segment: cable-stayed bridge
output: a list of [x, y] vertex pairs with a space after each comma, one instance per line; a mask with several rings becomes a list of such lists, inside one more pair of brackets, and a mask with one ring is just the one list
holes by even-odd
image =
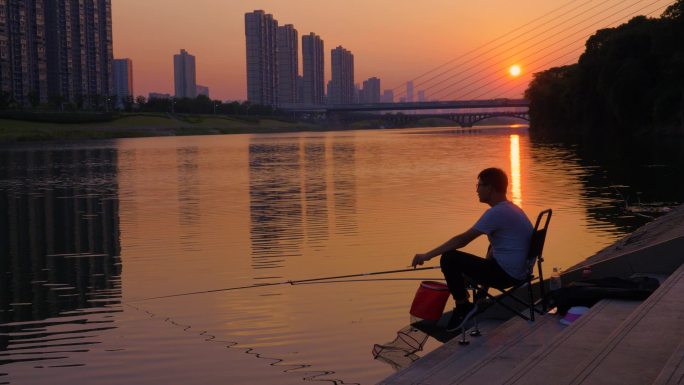
[[[547, 10], [540, 10], [541, 15], [509, 31], [494, 39], [465, 52], [456, 52], [453, 59], [432, 68], [389, 90], [400, 103], [370, 103], [317, 106], [295, 105], [278, 107], [297, 115], [322, 116], [367, 115], [383, 116], [387, 115], [413, 119], [417, 117], [444, 117], [463, 125], [469, 125], [485, 116], [512, 116], [527, 119], [528, 102], [521, 98], [534, 73], [555, 67], [576, 63], [584, 50], [586, 41], [600, 29], [616, 27], [637, 16], [659, 17], [668, 6], [673, 4], [674, 0], [567, 0], [557, 3], [549, 3]], [[506, 69], [515, 64], [522, 68], [521, 76], [512, 76]], [[418, 92], [429, 102], [415, 102]]]

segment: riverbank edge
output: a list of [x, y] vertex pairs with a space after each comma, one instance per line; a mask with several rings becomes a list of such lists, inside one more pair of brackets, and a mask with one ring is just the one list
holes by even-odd
[[0, 143], [89, 139], [105, 139], [174, 136], [264, 133], [273, 133], [307, 131], [326, 131], [330, 129], [322, 125], [304, 122], [279, 120], [279, 118], [263, 117], [235, 117], [215, 115], [190, 115], [186, 116], [162, 114], [130, 114], [106, 121], [98, 121], [78, 123], [67, 123], [21, 120], [0, 118]]
[[[190, 115], [150, 113], [130, 113], [106, 121], [98, 120], [87, 122], [64, 122], [14, 119], [0, 117], [0, 144], [42, 141], [61, 141], [175, 136], [210, 135], [241, 134], [262, 134], [300, 132], [319, 132], [395, 128], [403, 127], [385, 127], [382, 119], [371, 119], [358, 121], [344, 125], [340, 124], [314, 123], [290, 119], [283, 117], [232, 116], [220, 115]], [[415, 123], [412, 127], [455, 127], [455, 122], [446, 119], [427, 118]], [[486, 125], [506, 125], [521, 124], [516, 121], [508, 121], [490, 120], [481, 124]]]

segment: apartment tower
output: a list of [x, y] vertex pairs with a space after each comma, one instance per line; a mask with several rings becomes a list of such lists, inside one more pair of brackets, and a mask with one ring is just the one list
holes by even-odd
[[249, 102], [261, 105], [276, 106], [278, 101], [277, 38], [278, 23], [271, 14], [267, 14], [262, 10], [257, 10], [245, 14], [247, 87], [247, 97]]
[[329, 104], [353, 104], [355, 91], [354, 78], [354, 58], [352, 53], [341, 46], [339, 46], [331, 51], [331, 95], [329, 95]]
[[313, 32], [302, 37], [303, 76], [303, 95], [302, 100], [304, 104], [318, 105], [323, 104], [325, 93], [324, 66], [324, 41]]
[[113, 82], [112, 67], [113, 59], [111, 5], [111, 0], [94, 0], [90, 1], [74, 0], [66, 0], [58, 1], [44, 1], [47, 63], [48, 96], [57, 100], [75, 102], [78, 107], [99, 105], [102, 97], [107, 98], [113, 95]]
[[276, 58], [278, 72], [277, 87], [277, 99], [279, 105], [297, 103], [298, 97], [298, 86], [297, 82], [298, 74], [298, 32], [291, 23], [283, 26], [279, 26], [277, 30], [277, 54]]
[[47, 102], [51, 99], [55, 102], [73, 102], [81, 106], [97, 106], [113, 94], [112, 73], [112, 43], [111, 0], [92, 0], [88, 1], [70, 0], [55, 1], [35, 0], [0, 0], [0, 90], [20, 105], [28, 105]]
[[115, 101], [114, 100], [115, 106], [120, 107], [124, 105], [126, 98], [132, 98], [134, 94], [133, 89], [133, 75], [132, 62], [129, 58], [113, 59], [113, 77]]
[[181, 49], [180, 54], [174, 55], [174, 74], [175, 96], [177, 98], [195, 98], [197, 95], [196, 72], [196, 67], [195, 56], [188, 54], [186, 50]]

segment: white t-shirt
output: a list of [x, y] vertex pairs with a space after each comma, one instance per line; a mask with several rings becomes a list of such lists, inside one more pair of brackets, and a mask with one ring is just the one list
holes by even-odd
[[523, 211], [510, 201], [503, 201], [488, 209], [475, 224], [473, 228], [487, 235], [492, 248], [493, 257], [505, 272], [515, 279], [523, 280], [528, 276], [527, 257], [531, 237], [533, 230], [533, 226]]

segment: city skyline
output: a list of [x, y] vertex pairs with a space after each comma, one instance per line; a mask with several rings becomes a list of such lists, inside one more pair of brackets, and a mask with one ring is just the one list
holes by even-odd
[[[113, 5], [115, 57], [130, 57], [136, 64], [135, 90], [142, 95], [152, 92], [174, 93], [170, 82], [173, 72], [167, 58], [183, 47], [198, 57], [197, 82], [211, 87], [214, 98], [225, 100], [246, 100], [244, 14], [260, 8], [284, 23], [293, 24], [301, 36], [314, 32], [325, 40], [326, 47], [344, 46], [357, 56], [356, 75], [360, 80], [375, 76], [383, 80], [383, 89], [393, 89], [437, 66], [479, 47], [496, 38], [510, 34], [517, 28], [570, 1], [562, 3], [537, 0], [522, 0], [515, 2], [492, 0], [486, 4], [452, 2], [444, 0], [427, 0], [419, 6], [412, 3], [397, 3], [381, 0], [370, 2], [330, 0], [324, 7], [312, 0], [301, 0], [294, 4], [276, 1], [224, 2], [216, 0], [201, 0], [192, 4], [174, 0], [117, 0]], [[565, 60], [550, 64], [562, 65], [575, 61], [582, 50], [587, 36], [597, 30], [629, 19], [633, 14], [626, 14], [601, 22], [605, 14], [587, 20], [587, 35], [580, 34], [572, 43], [554, 55], [560, 58], [565, 51], [569, 53]], [[516, 61], [515, 55], [497, 57], [488, 73], [490, 77], [507, 74], [508, 67]], [[521, 63], [523, 72], [519, 80], [526, 85], [531, 75], [525, 62], [540, 58], [534, 53]], [[619, 0], [608, 0], [605, 7], [618, 6]], [[330, 78], [330, 71], [325, 72], [325, 84]], [[153, 23], [146, 17], [151, 13], [155, 15]], [[179, 20], [183, 20], [183, 28], [178, 28]], [[647, 9], [639, 14], [647, 14], [653, 9]], [[428, 89], [427, 95], [436, 94]], [[515, 91], [520, 93], [524, 86]]]

